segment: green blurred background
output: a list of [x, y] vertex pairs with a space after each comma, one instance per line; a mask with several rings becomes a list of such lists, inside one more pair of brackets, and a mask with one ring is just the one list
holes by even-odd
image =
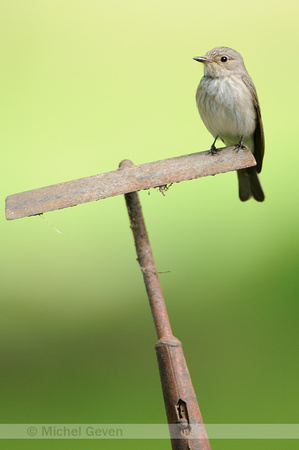
[[[298, 423], [298, 297], [297, 293], [298, 165], [297, 121], [298, 99], [298, 3], [292, 0], [278, 2], [244, 1], [185, 2], [120, 0], [0, 1], [1, 93], [0, 123], [1, 157], [1, 409], [1, 423], [166, 423], [154, 346], [157, 339], [136, 257], [123, 197], [118, 197], [45, 214], [45, 218], [64, 234], [59, 234], [38, 216], [7, 222], [3, 216], [6, 195], [116, 169], [121, 160], [127, 158], [138, 164], [208, 149], [212, 139], [200, 120], [195, 103], [195, 92], [204, 68], [191, 59], [218, 45], [230, 46], [241, 52], [259, 93], [266, 138], [266, 154], [261, 179], [267, 198], [263, 205], [251, 200], [243, 205], [238, 199], [236, 173], [229, 173], [172, 186], [165, 197], [155, 190], [139, 193], [158, 269], [166, 272], [160, 278], [174, 333], [183, 342], [184, 350], [205, 423]], [[170, 441], [75, 441], [30, 441], [2, 441], [4, 449], [140, 449], [170, 449]], [[298, 441], [253, 441], [213, 440], [212, 449], [299, 449]]]

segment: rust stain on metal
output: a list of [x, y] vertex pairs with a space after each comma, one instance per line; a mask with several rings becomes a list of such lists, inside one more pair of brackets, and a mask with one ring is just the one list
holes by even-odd
[[6, 218], [10, 220], [43, 213], [105, 198], [132, 192], [184, 181], [248, 167], [256, 165], [255, 160], [248, 147], [237, 152], [234, 146], [220, 149], [216, 155], [212, 155], [207, 151], [172, 158], [140, 165], [128, 167], [124, 170], [117, 170], [45, 187], [11, 195], [6, 198]]

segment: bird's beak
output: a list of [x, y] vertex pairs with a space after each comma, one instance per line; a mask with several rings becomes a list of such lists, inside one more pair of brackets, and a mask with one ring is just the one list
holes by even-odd
[[205, 57], [194, 57], [193, 59], [196, 61], [201, 62], [205, 64], [209, 63], [213, 63], [214, 61]]

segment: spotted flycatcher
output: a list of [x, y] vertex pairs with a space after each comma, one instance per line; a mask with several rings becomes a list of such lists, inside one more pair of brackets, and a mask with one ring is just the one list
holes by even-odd
[[263, 201], [265, 197], [258, 176], [261, 171], [264, 152], [264, 135], [259, 102], [254, 84], [245, 67], [242, 56], [236, 51], [227, 47], [217, 47], [207, 52], [204, 57], [195, 57], [194, 60], [204, 63], [204, 75], [199, 84], [196, 94], [196, 101], [200, 115], [206, 127], [214, 137], [214, 141], [211, 147], [211, 152], [216, 153], [215, 143], [218, 137], [228, 146], [236, 144], [236, 151], [246, 144], [254, 155], [257, 165], [246, 169], [237, 170], [239, 185], [239, 194], [240, 200], [245, 201], [253, 196], [259, 202]]

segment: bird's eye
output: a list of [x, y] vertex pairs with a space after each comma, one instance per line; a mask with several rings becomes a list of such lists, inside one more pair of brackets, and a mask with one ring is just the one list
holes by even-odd
[[221, 62], [226, 62], [227, 61], [227, 57], [226, 56], [222, 56], [224, 57], [221, 57]]

